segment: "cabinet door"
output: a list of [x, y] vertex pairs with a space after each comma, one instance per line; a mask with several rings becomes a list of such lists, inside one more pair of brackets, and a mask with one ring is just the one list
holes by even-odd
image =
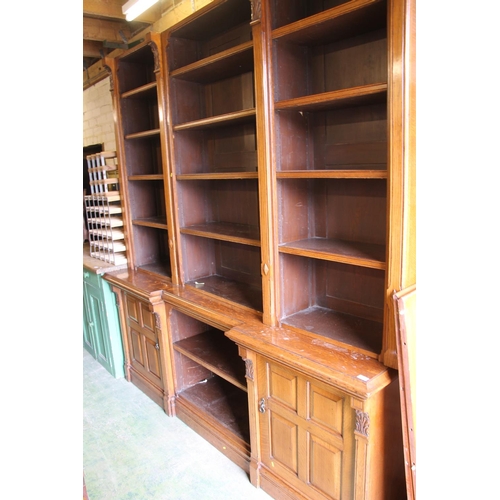
[[86, 289], [86, 287], [84, 284], [83, 293], [83, 342], [84, 346], [89, 353], [95, 358], [96, 357], [94, 337], [94, 326], [91, 317], [89, 300]]
[[149, 303], [141, 301], [132, 296], [127, 294], [125, 298], [126, 305], [127, 327], [129, 339], [129, 347], [130, 365], [137, 373], [160, 389], [163, 389], [160, 354], [160, 350], [154, 314], [149, 309]]
[[353, 497], [354, 471], [354, 432], [355, 420], [349, 397], [320, 382], [306, 377], [278, 364], [260, 357], [258, 373], [262, 462], [272, 474], [276, 475], [287, 484], [312, 499], [347, 499]]
[[109, 333], [106, 312], [101, 290], [84, 282], [85, 291], [85, 295], [88, 301], [88, 316], [89, 320], [88, 324], [89, 330], [88, 336], [93, 340], [93, 355], [108, 371], [113, 372], [113, 366], [111, 352], [111, 348], [109, 342]]

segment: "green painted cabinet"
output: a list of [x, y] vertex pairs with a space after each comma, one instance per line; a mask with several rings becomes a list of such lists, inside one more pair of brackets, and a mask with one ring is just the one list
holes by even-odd
[[116, 378], [124, 377], [124, 358], [122, 341], [115, 296], [108, 283], [97, 274], [88, 270], [84, 266], [83, 273], [83, 345], [88, 352]]

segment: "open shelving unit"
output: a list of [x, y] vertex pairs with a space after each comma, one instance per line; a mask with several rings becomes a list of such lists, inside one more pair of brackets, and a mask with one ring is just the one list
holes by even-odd
[[185, 284], [248, 308], [262, 311], [262, 286], [260, 276], [260, 235], [255, 101], [254, 94], [254, 51], [250, 23], [250, 2], [243, 0], [230, 0], [219, 4], [199, 16], [193, 16], [170, 31], [164, 43], [167, 48], [169, 109], [173, 131], [170, 144], [178, 212], [181, 281]]
[[278, 237], [281, 292], [281, 324], [322, 336], [343, 346], [353, 347], [374, 357], [378, 356], [382, 346], [386, 259], [387, 193], [387, 5], [385, 1], [355, 0], [327, 2], [271, 2], [272, 22], [272, 52], [275, 142], [274, 151], [279, 220]]
[[226, 453], [238, 455], [240, 464], [248, 462], [250, 442], [248, 400], [244, 361], [239, 357], [237, 345], [225, 336], [225, 332], [205, 322], [187, 315], [174, 309], [170, 318], [170, 329], [174, 355], [175, 379], [177, 397], [176, 406], [178, 416], [190, 422], [195, 414], [200, 420], [196, 427], [199, 432], [210, 439], [223, 439], [229, 449]]
[[168, 278], [172, 278], [169, 238], [169, 225], [167, 212], [169, 191], [168, 184], [168, 170], [165, 149], [165, 130], [160, 110], [163, 106], [162, 79], [162, 63], [159, 51], [159, 34], [149, 33], [144, 40], [115, 60], [109, 61], [110, 65], [115, 67], [116, 80], [114, 92], [118, 117], [118, 137], [124, 165], [123, 182], [128, 202], [126, 207], [130, 242], [131, 265], [135, 268], [154, 273]]

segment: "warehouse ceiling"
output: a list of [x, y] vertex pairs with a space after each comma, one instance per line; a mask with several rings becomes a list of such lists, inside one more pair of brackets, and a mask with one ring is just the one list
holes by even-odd
[[126, 0], [83, 0], [83, 70], [87, 69], [106, 55], [116, 49], [126, 49], [131, 39], [137, 34], [150, 26], [159, 19], [166, 4], [173, 4], [172, 0], [161, 0], [132, 22], [126, 21], [122, 11], [122, 7]]

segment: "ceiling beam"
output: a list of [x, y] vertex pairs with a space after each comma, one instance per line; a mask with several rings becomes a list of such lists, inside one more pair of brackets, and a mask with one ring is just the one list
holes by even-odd
[[97, 41], [83, 40], [83, 57], [93, 59], [101, 59], [101, 51], [103, 51], [105, 55], [108, 51], [103, 48], [103, 43]]
[[83, 0], [83, 15], [105, 18], [118, 19], [126, 20], [122, 12], [122, 6], [126, 0]]
[[[122, 7], [126, 2], [128, 0], [83, 0], [83, 16], [96, 17], [106, 19], [122, 20], [125, 22], [125, 16], [122, 12]], [[161, 0], [159, 2], [151, 7], [135, 19], [135, 21], [150, 24], [152, 24], [158, 20], [161, 16]]]
[[122, 31], [124, 35], [127, 39], [131, 37], [132, 33], [129, 25], [127, 22], [115, 21], [111, 21], [100, 19], [85, 17], [83, 19], [83, 40], [100, 41], [106, 40], [106, 41], [123, 43], [123, 40], [118, 31]]

